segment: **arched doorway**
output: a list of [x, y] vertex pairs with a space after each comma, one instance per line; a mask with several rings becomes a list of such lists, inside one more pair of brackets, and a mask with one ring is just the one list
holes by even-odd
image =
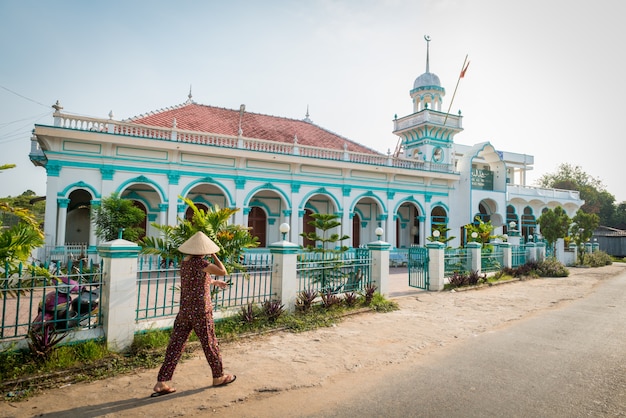
[[141, 202], [136, 200], [132, 200], [134, 206], [142, 210], [146, 216], [145, 216], [143, 221], [134, 226], [141, 228], [143, 232], [140, 234], [139, 239], [143, 239], [146, 235], [146, 233], [148, 225], [148, 218], [147, 214], [148, 212], [146, 206]]
[[91, 226], [91, 201], [92, 197], [90, 193], [82, 189], [78, 189], [71, 192], [69, 195], [70, 202], [67, 208], [67, 215], [65, 229], [65, 243], [87, 245], [89, 241], [90, 230]]
[[[305, 209], [303, 220], [303, 232], [306, 234], [315, 232], [315, 227], [309, 224], [309, 223], [315, 219], [312, 217], [313, 211], [309, 209]], [[303, 245], [305, 248], [309, 246], [315, 246], [315, 242], [306, 238], [303, 238]]]
[[265, 212], [261, 207], [256, 206], [251, 208], [248, 217], [248, 227], [251, 228], [250, 233], [258, 238], [260, 248], [261, 247], [267, 247], [267, 216]]
[[353, 217], [352, 226], [352, 244], [353, 248], [358, 248], [360, 245], [361, 220], [359, 215], [356, 212]]

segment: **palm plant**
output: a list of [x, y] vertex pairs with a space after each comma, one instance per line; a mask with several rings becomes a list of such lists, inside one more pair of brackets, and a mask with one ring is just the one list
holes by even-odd
[[245, 270], [241, 262], [246, 248], [258, 247], [258, 238], [250, 234], [250, 228], [230, 223], [231, 216], [240, 209], [221, 208], [217, 205], [205, 211], [197, 207], [192, 200], [178, 196], [194, 211], [191, 220], [179, 218], [177, 226], [163, 225], [153, 223], [152, 226], [162, 232], [162, 237], [146, 237], [141, 241], [143, 254], [158, 254], [162, 259], [177, 260], [182, 259], [182, 254], [178, 251], [178, 247], [195, 233], [201, 231], [213, 240], [220, 248], [219, 255], [226, 269], [230, 273], [237, 269]]

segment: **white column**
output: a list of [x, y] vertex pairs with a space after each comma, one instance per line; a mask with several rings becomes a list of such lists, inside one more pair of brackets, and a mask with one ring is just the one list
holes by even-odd
[[58, 215], [56, 243], [57, 246], [64, 246], [65, 244], [66, 221], [67, 215], [67, 209], [71, 199], [60, 198], [57, 199], [58, 207]]

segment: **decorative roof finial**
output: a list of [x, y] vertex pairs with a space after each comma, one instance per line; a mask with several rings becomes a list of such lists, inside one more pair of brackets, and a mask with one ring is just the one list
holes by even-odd
[[57, 100], [55, 104], [51, 107], [54, 108], [56, 113], [60, 112], [63, 108], [60, 104], [59, 100]]
[[112, 110], [111, 110], [108, 115], [110, 120], [112, 120], [114, 116], [114, 114]]
[[192, 98], [192, 85], [190, 84], [189, 94], [188, 95], [188, 99], [186, 103], [193, 103]]
[[429, 35], [425, 35], [424, 38], [426, 40], [427, 44], [427, 48], [426, 67], [426, 73], [429, 73], [429, 44], [431, 40], [430, 36]]
[[307, 122], [311, 122], [310, 118], [308, 117], [310, 116], [309, 111], [309, 106], [307, 103], [307, 108], [304, 121]]

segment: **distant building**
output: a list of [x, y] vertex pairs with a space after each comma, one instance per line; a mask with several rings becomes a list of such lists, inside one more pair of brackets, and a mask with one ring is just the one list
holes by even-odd
[[535, 161], [531, 155], [500, 151], [488, 141], [471, 146], [454, 143], [454, 136], [462, 130], [462, 116], [441, 111], [445, 91], [436, 75], [430, 72], [427, 51], [426, 72], [416, 79], [410, 91], [414, 113], [393, 120], [393, 132], [397, 137], [387, 153], [380, 153], [315, 124], [308, 117], [298, 120], [249, 112], [243, 104], [240, 109], [228, 109], [194, 103], [190, 92], [187, 102], [123, 120], [90, 118], [64, 112], [59, 102], [55, 106], [53, 126], [36, 125], [32, 139], [31, 162], [47, 170], [47, 201], [45, 221], [46, 246], [49, 250], [62, 249], [69, 243], [82, 245], [93, 251], [97, 243], [90, 217], [91, 209], [114, 191], [131, 200], [147, 214], [145, 229], [148, 236], [158, 234], [151, 222], [174, 225], [180, 217], [188, 216], [188, 208], [180, 198], [187, 197], [203, 208], [214, 206], [240, 208], [232, 221], [251, 227], [263, 247], [281, 239], [279, 224], [290, 224], [289, 241], [305, 244], [299, 234], [311, 229], [307, 223], [312, 213], [333, 213], [339, 215], [342, 224], [340, 233], [350, 235], [353, 248], [376, 240], [375, 229], [383, 227], [383, 239], [399, 249], [414, 244], [424, 245], [435, 226], [450, 228], [448, 235], [457, 237], [448, 245], [461, 246], [465, 239], [464, 227], [478, 216], [496, 226], [496, 233], [507, 233], [512, 221], [524, 237], [539, 233], [535, 219], [547, 208], [563, 207], [570, 217], [584, 204], [576, 191], [535, 188], [526, 185], [526, 175]]
[[599, 248], [603, 251], [612, 256], [619, 257], [626, 257], [626, 230], [625, 230], [603, 226], [599, 226], [594, 232], [592, 239], [594, 243], [597, 243]]

